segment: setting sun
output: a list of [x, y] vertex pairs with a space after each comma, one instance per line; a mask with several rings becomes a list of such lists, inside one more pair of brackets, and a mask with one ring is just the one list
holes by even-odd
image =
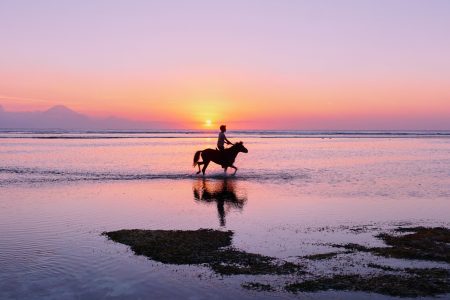
[[205, 126], [210, 127], [212, 125], [212, 121], [208, 119], [208, 120], [205, 121]]

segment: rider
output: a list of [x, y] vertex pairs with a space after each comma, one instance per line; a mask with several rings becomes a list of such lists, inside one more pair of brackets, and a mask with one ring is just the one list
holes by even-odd
[[220, 131], [221, 131], [218, 136], [217, 148], [221, 151], [225, 150], [224, 145], [225, 142], [228, 145], [233, 145], [233, 143], [232, 143], [227, 139], [225, 135], [226, 129], [226, 125], [221, 125], [220, 127]]

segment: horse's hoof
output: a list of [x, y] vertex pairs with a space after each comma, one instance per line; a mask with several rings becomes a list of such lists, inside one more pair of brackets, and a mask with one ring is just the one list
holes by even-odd
[[199, 171], [195, 174], [200, 174], [201, 171]]

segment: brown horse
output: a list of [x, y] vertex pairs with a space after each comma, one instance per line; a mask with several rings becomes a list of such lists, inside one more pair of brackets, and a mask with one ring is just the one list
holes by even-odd
[[[248, 153], [248, 150], [243, 146], [243, 142], [238, 142], [231, 147], [222, 151], [211, 149], [206, 149], [201, 151], [197, 151], [194, 156], [193, 163], [194, 167], [198, 165], [199, 170], [197, 173], [203, 172], [204, 176], [206, 169], [211, 161], [215, 162], [223, 167], [225, 172], [229, 166], [230, 167], [235, 169], [233, 176], [237, 172], [237, 168], [233, 165], [236, 158], [239, 152]], [[203, 162], [198, 162], [200, 156], [201, 155]], [[204, 165], [202, 169], [200, 169], [200, 165]]]

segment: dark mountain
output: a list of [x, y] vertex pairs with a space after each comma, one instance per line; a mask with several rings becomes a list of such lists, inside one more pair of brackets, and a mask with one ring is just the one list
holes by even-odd
[[85, 118], [85, 116], [70, 109], [65, 106], [61, 105], [56, 105], [47, 110], [43, 112], [44, 115], [58, 117], [67, 116], [74, 117], [76, 116]]
[[7, 129], [93, 129], [163, 129], [172, 127], [174, 124], [164, 124], [156, 122], [139, 122], [115, 117], [111, 117], [102, 119], [95, 119], [72, 110], [62, 105], [56, 105], [45, 111], [25, 112], [13, 112], [5, 111], [0, 105], [0, 128]]
[[45, 128], [62, 128], [66, 129], [81, 128], [85, 128], [84, 126], [88, 125], [92, 126], [93, 120], [86, 116], [76, 112], [62, 105], [58, 105], [50, 108], [46, 111], [42, 112], [39, 117], [40, 125]]

